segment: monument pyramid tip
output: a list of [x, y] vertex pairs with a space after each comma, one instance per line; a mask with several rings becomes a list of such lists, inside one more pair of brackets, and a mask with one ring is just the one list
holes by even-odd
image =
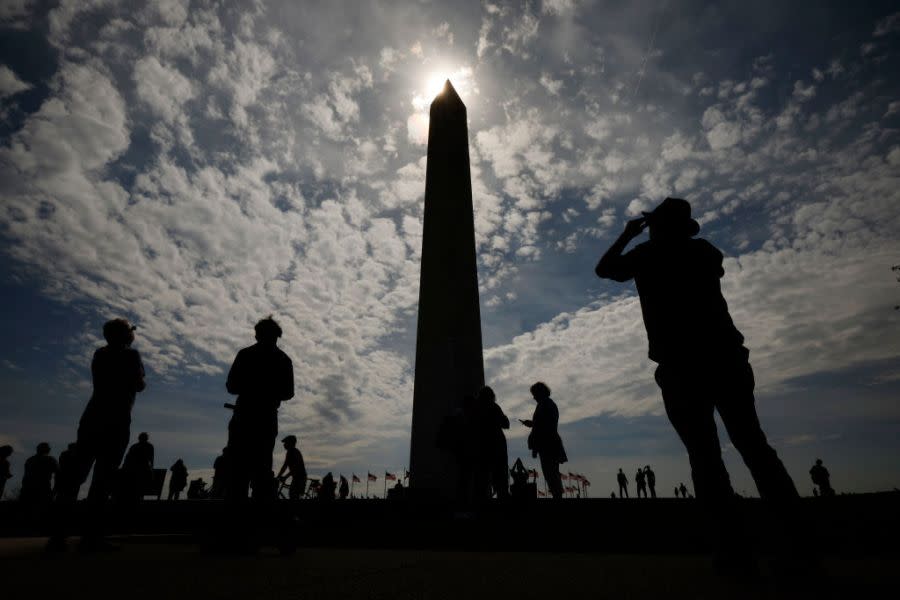
[[448, 78], [445, 82], [440, 94], [435, 98], [433, 102], [437, 102], [444, 103], [449, 102], [463, 104], [460, 97]]

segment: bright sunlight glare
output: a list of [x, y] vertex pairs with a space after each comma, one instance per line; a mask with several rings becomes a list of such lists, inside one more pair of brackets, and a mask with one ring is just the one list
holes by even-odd
[[425, 93], [426, 98], [434, 99], [438, 95], [440, 94], [443, 89], [446, 80], [450, 79], [450, 74], [446, 72], [435, 72], [430, 74], [426, 82]]
[[475, 96], [479, 93], [474, 81], [474, 74], [472, 68], [467, 66], [463, 66], [456, 69], [437, 69], [429, 71], [421, 81], [422, 87], [416, 90], [412, 98], [412, 105], [415, 112], [407, 119], [407, 128], [409, 141], [418, 145], [426, 145], [429, 123], [428, 112], [431, 104], [442, 91], [445, 83], [449, 78], [454, 88], [467, 103], [473, 101]]

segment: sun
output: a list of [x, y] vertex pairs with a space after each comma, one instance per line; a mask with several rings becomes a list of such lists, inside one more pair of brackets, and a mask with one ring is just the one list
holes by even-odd
[[432, 102], [443, 92], [445, 83], [449, 80], [459, 96], [468, 102], [473, 95], [478, 95], [478, 90], [474, 83], [473, 70], [467, 66], [452, 68], [441, 66], [422, 72], [416, 80], [419, 86], [415, 91], [412, 98], [412, 104], [417, 112], [427, 113]]
[[425, 91], [425, 97], [429, 99], [433, 99], [440, 94], [443, 90], [445, 82], [450, 78], [449, 72], [439, 71], [437, 72], [432, 72], [426, 80]]

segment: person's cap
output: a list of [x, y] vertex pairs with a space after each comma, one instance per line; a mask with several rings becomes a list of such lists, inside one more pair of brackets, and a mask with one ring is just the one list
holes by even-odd
[[682, 199], [667, 197], [651, 212], [641, 212], [649, 224], [655, 223], [674, 228], [681, 228], [690, 238], [699, 233], [700, 227], [699, 223], [691, 217], [691, 207], [688, 201]]
[[298, 438], [294, 435], [289, 435], [285, 437], [284, 437], [282, 441], [283, 442], [289, 442], [296, 443]]

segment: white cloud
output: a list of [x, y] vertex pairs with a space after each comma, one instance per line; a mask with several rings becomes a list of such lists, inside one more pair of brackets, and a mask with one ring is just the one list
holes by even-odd
[[7, 25], [20, 26], [25, 26], [24, 22], [29, 15], [33, 5], [33, 0], [6, 0], [0, 4], [0, 21]]
[[192, 83], [176, 69], [162, 65], [155, 57], [145, 57], [135, 64], [134, 77], [138, 96], [160, 117], [171, 124], [181, 116], [184, 103], [195, 97]]
[[896, 12], [878, 21], [872, 34], [875, 37], [882, 37], [898, 31], [900, 31], [900, 12]]
[[4, 65], [0, 65], [0, 98], [5, 98], [12, 95], [31, 89], [31, 85], [19, 79], [15, 73], [8, 67]]
[[[484, 3], [480, 14], [461, 13], [447, 22], [430, 11], [358, 5], [359, 19], [385, 35], [348, 30], [341, 10], [323, 8], [315, 22], [294, 18], [294, 5], [235, 12], [180, 2], [151, 5], [137, 15], [111, 2], [63, 3], [50, 16], [51, 40], [61, 61], [42, 107], [25, 115], [2, 149], [4, 249], [13, 266], [41, 281], [51, 298], [139, 319], [139, 345], [155, 378], [222, 371], [240, 346], [251, 342], [250, 325], [272, 311], [285, 326], [285, 346], [296, 362], [299, 398], [285, 407], [281, 423], [306, 435], [317, 464], [357, 459], [408, 435], [412, 348], [421, 240], [428, 102], [421, 85], [441, 61], [476, 56], [476, 63], [448, 63], [466, 74], [474, 213], [481, 290], [492, 315], [485, 321], [489, 372], [508, 393], [522, 398], [532, 377], [547, 372], [568, 420], [602, 413], [639, 414], [659, 410], [635, 298], [605, 295], [590, 303], [584, 288], [598, 289], [572, 270], [613, 237], [627, 219], [675, 192], [687, 194], [707, 233], [730, 254], [726, 294], [747, 337], [764, 387], [799, 374], [897, 355], [876, 306], [887, 299], [887, 288], [860, 296], [879, 271], [865, 260], [887, 261], [896, 247], [898, 149], [886, 119], [895, 114], [888, 80], [865, 87], [865, 63], [857, 56], [815, 55], [808, 84], [785, 72], [781, 46], [750, 64], [727, 48], [715, 62], [685, 46], [681, 61], [649, 61], [637, 96], [634, 78], [646, 52], [646, 28], [635, 34], [633, 8], [563, 2], [512, 6]], [[452, 32], [455, 57], [439, 57], [426, 41], [437, 24], [444, 47]], [[72, 340], [71, 360], [82, 366], [97, 335]], [[94, 20], [104, 23], [92, 39], [83, 39]]]
[[540, 83], [551, 95], [558, 96], [563, 85], [563, 81], [554, 79], [546, 72], [541, 74]]
[[80, 65], [63, 64], [54, 85], [59, 95], [49, 100], [27, 122], [21, 131], [13, 137], [10, 147], [2, 150], [4, 162], [30, 177], [41, 179], [47, 174], [69, 173], [81, 180], [82, 171], [95, 171], [126, 149], [129, 139], [123, 100], [109, 79], [94, 68]]
[[801, 81], [795, 81], [793, 92], [793, 97], [800, 102], [805, 102], [811, 99], [815, 96], [816, 90], [815, 86], [811, 84], [806, 85]]

